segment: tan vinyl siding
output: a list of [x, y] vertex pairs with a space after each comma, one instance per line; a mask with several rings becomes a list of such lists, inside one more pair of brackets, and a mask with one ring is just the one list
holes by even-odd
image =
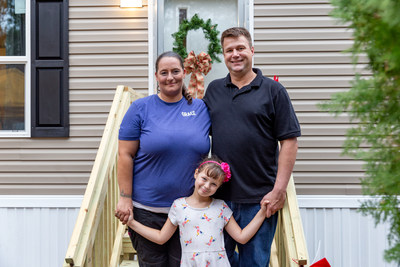
[[[146, 0], [142, 9], [119, 9], [119, 0], [70, 0], [69, 18], [70, 59], [70, 138], [0, 138], [0, 194], [83, 194], [100, 140], [116, 86], [120, 84], [127, 85], [147, 95], [148, 77], [148, 9]], [[354, 69], [349, 56], [340, 52], [352, 46], [351, 33], [345, 26], [338, 23], [328, 15], [333, 7], [325, 0], [254, 0], [254, 16], [255, 66], [261, 69], [265, 75], [271, 77], [278, 75], [282, 84], [287, 88], [301, 124], [303, 136], [299, 138], [299, 151], [294, 175], [298, 194], [360, 194], [359, 178], [363, 176], [362, 163], [340, 155], [346, 130], [353, 126], [345, 114], [335, 118], [325, 112], [319, 111], [315, 104], [330, 98], [333, 93], [347, 90], [356, 70], [365, 73], [362, 69], [368, 61], [364, 56], [360, 58], [360, 66]]]
[[146, 0], [143, 8], [131, 9], [119, 7], [119, 0], [69, 0], [69, 14], [70, 86], [70, 138], [0, 138], [0, 194], [83, 194], [87, 183], [114, 94], [117, 85], [122, 84], [129, 86], [147, 95], [148, 77], [148, 9]]
[[271, 77], [275, 75], [279, 76], [279, 81], [287, 88], [302, 127], [302, 135], [299, 139], [299, 150], [294, 175], [298, 194], [360, 194], [359, 178], [363, 176], [363, 163], [341, 155], [345, 132], [354, 125], [349, 122], [348, 116], [344, 115], [335, 118], [317, 108], [317, 104], [330, 98], [333, 93], [347, 90], [355, 72], [369, 74], [363, 70], [368, 60], [364, 57], [360, 58], [360, 65], [356, 68], [352, 65], [350, 56], [340, 52], [352, 46], [351, 31], [336, 21], [328, 15], [332, 8], [328, 1], [312, 0], [254, 0], [254, 9], [255, 66], [261, 69], [266, 76]]

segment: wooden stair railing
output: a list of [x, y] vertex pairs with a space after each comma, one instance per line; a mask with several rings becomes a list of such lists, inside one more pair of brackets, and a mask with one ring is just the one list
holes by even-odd
[[[96, 157], [77, 219], [67, 251], [64, 264], [65, 267], [75, 266], [96, 267], [109, 266], [114, 246], [115, 240], [122, 240], [122, 235], [125, 228], [114, 217], [114, 212], [116, 204], [118, 200], [118, 187], [116, 175], [117, 169], [117, 145], [119, 126], [124, 115], [131, 103], [142, 96], [130, 88], [118, 85]], [[114, 257], [113, 260], [119, 261], [119, 258]]]
[[[138, 266], [137, 261], [132, 261], [132, 255], [134, 251], [126, 234], [126, 227], [113, 217], [119, 194], [116, 173], [118, 132], [121, 121], [126, 111], [131, 103], [142, 96], [128, 87], [118, 86], [95, 161], [70, 242], [63, 267], [97, 267]], [[285, 267], [308, 266], [308, 254], [298, 206], [293, 177], [291, 177], [287, 190], [287, 198], [284, 206], [279, 215], [278, 224], [271, 252], [270, 267]]]
[[279, 211], [278, 223], [271, 251], [270, 267], [289, 267], [308, 266], [309, 263], [308, 254], [300, 213], [298, 205], [293, 176], [290, 177], [287, 189], [287, 197], [283, 208]]

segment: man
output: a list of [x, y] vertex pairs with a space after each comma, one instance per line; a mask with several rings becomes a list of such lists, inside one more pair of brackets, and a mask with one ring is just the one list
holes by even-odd
[[[224, 78], [213, 81], [208, 87], [204, 100], [209, 109], [212, 123], [212, 152], [231, 165], [232, 181], [221, 187], [217, 197], [225, 199], [231, 205], [235, 218], [241, 227], [245, 227], [258, 211], [262, 202], [267, 201], [267, 218], [255, 237], [245, 245], [238, 244], [239, 254], [234, 253], [236, 244], [227, 234], [225, 239], [227, 252], [232, 266], [249, 267], [261, 266], [265, 267], [269, 265], [270, 250], [277, 223], [277, 211], [282, 208], [286, 197], [286, 189], [295, 162], [297, 151], [297, 137], [301, 135], [299, 123], [286, 90], [281, 84], [263, 76], [259, 69], [252, 69], [254, 50], [249, 32], [245, 28], [235, 27], [223, 32], [221, 38], [224, 58], [229, 74]], [[278, 141], [281, 146], [279, 151]]]

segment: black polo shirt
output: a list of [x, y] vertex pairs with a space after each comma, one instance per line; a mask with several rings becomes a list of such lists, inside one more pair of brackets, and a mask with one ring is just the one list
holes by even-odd
[[299, 123], [286, 90], [280, 83], [263, 76], [259, 69], [252, 69], [258, 76], [248, 85], [239, 90], [232, 82], [229, 73], [225, 78], [214, 80], [208, 87], [204, 99], [209, 109], [212, 123], [212, 152], [226, 162], [230, 164], [232, 175], [231, 181], [223, 185], [218, 191], [216, 197], [240, 203], [258, 203], [264, 195], [272, 190], [276, 178], [278, 159], [278, 141], [300, 136], [301, 134]]

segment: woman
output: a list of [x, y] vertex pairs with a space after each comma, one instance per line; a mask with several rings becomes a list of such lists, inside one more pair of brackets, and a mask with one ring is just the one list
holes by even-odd
[[[185, 75], [182, 58], [174, 52], [166, 52], [157, 57], [155, 77], [159, 85], [159, 93], [135, 101], [128, 110], [121, 124], [119, 135], [118, 181], [120, 190], [120, 198], [117, 205], [115, 216], [126, 224], [129, 217], [129, 209], [133, 209], [134, 218], [146, 226], [161, 229], [167, 219], [169, 208], [176, 198], [191, 195], [193, 187], [193, 174], [197, 164], [203, 156], [207, 154], [210, 146], [208, 134], [210, 125], [210, 118], [206, 107], [203, 101], [191, 98], [183, 82]], [[142, 237], [129, 229], [132, 243], [138, 254], [140, 266], [180, 266], [181, 251], [178, 232], [165, 245], [158, 245]]]

